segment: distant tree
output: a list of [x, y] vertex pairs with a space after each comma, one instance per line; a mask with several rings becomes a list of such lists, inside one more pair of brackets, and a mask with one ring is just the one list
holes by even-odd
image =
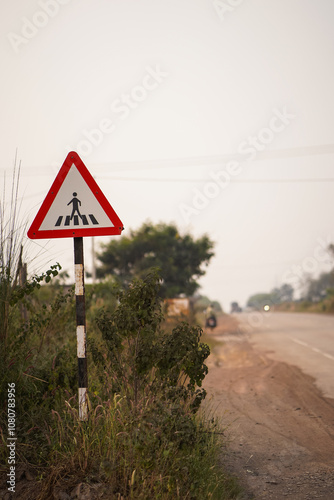
[[334, 244], [330, 244], [328, 248], [328, 249], [332, 255], [333, 257], [334, 255]]
[[331, 291], [334, 287], [334, 272], [333, 271], [326, 273], [328, 272], [321, 273], [318, 278], [313, 278], [309, 276], [305, 280], [304, 287], [304, 291], [303, 295], [306, 300], [310, 300], [314, 302], [320, 301], [321, 299], [325, 298], [329, 291]]
[[211, 303], [211, 304], [213, 308], [216, 312], [223, 312], [223, 310], [221, 304], [220, 305], [219, 301], [214, 300], [209, 302]]
[[250, 307], [259, 308], [263, 308], [263, 306], [267, 304], [270, 305], [275, 304], [279, 304], [283, 302], [291, 302], [293, 299], [294, 290], [292, 286], [288, 284], [284, 284], [280, 287], [273, 288], [270, 293], [259, 293], [251, 296], [248, 300], [247, 305]]
[[[330, 244], [328, 247], [328, 250], [333, 260], [334, 258], [334, 244]], [[334, 272], [334, 268], [332, 268], [332, 272]], [[333, 262], [334, 264], [334, 259]]]
[[276, 304], [280, 303], [281, 300], [280, 299], [281, 295], [280, 288], [274, 287], [276, 288], [272, 289], [269, 295], [270, 295], [270, 302]]
[[200, 295], [195, 297], [195, 301], [194, 304], [197, 311], [203, 311], [210, 305], [212, 305], [215, 311], [218, 312], [223, 312], [223, 310], [221, 304], [216, 300], [212, 300], [206, 296], [202, 295]]
[[[304, 275], [302, 282], [302, 295], [303, 299], [308, 300], [314, 302], [318, 302], [328, 296], [332, 296], [334, 289], [334, 267], [330, 272], [322, 272], [316, 279], [309, 274]], [[334, 257], [334, 244], [330, 244], [327, 249], [330, 254], [333, 259]]]
[[256, 308], [257, 309], [262, 309], [264, 305], [272, 303], [272, 299], [271, 301], [272, 295], [269, 293], [259, 293], [253, 295], [249, 298], [247, 302], [247, 306]]
[[231, 303], [231, 313], [235, 313], [242, 312], [242, 311], [241, 307], [240, 307], [238, 302], [234, 301], [232, 302]]
[[292, 286], [288, 284], [283, 284], [279, 289], [279, 302], [290, 302], [293, 300], [294, 290]]
[[199, 287], [198, 278], [205, 274], [205, 268], [214, 254], [212, 250], [214, 244], [206, 235], [196, 240], [189, 234], [181, 236], [175, 225], [162, 223], [157, 225], [145, 222], [138, 230], [130, 232], [130, 236], [125, 236], [118, 240], [114, 239], [102, 246], [103, 250], [98, 256], [101, 266], [97, 268], [97, 274], [99, 278], [112, 275], [126, 287], [134, 277], [143, 278], [153, 268], [160, 268], [162, 280], [161, 295], [170, 298], [184, 294], [191, 297]]

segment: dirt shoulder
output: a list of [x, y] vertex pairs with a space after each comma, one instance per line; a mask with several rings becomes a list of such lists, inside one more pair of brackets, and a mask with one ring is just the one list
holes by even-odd
[[224, 467], [238, 478], [245, 490], [244, 499], [277, 499], [290, 498], [295, 500], [334, 499], [334, 399], [325, 399], [315, 385], [313, 379], [303, 373], [296, 367], [269, 359], [263, 352], [257, 351], [253, 348], [246, 334], [220, 323], [220, 327], [210, 335], [215, 341], [209, 361], [209, 373], [205, 380], [204, 386], [208, 392], [207, 403], [221, 419], [226, 429], [227, 447], [223, 457]]

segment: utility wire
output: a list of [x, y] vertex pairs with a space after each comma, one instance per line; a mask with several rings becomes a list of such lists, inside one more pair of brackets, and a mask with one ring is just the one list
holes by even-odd
[[256, 157], [250, 161], [247, 155], [238, 153], [212, 156], [201, 156], [173, 159], [126, 162], [115, 162], [95, 164], [96, 167], [107, 166], [115, 170], [132, 170], [141, 167], [142, 169], [161, 168], [169, 168], [174, 165], [180, 167], [218, 165], [230, 161], [236, 161], [243, 163], [261, 161], [271, 159], [277, 159], [292, 158], [325, 154], [334, 154], [334, 144], [322, 144], [324, 145], [306, 146], [291, 148], [287, 148], [279, 150], [272, 150], [256, 151]]
[[[245, 154], [230, 154], [211, 156], [200, 156], [159, 160], [150, 160], [123, 162], [119, 162], [89, 163], [90, 170], [97, 169], [96, 175], [99, 175], [98, 170], [101, 168], [108, 168], [108, 170], [116, 171], [137, 170], [158, 169], [162, 168], [204, 166], [215, 165], [220, 165], [229, 161], [237, 161], [241, 163], [253, 163], [264, 160], [292, 158], [319, 155], [325, 154], [329, 155], [334, 153], [334, 144], [325, 144], [321, 145], [291, 148], [287, 148], [279, 150], [271, 150], [257, 151], [256, 156], [253, 160], [249, 160]], [[35, 166], [23, 167], [30, 172], [26, 174], [21, 171], [21, 175], [27, 175], [31, 176], [31, 172], [35, 172], [40, 169], [44, 171], [35, 175], [50, 175], [50, 170], [55, 168], [50, 165], [45, 166]]]
[[[171, 179], [163, 178], [165, 179], [151, 178], [137, 178], [125, 177], [99, 176], [100, 178], [107, 179], [111, 181], [128, 182], [144, 182], [179, 183], [186, 183], [190, 184], [195, 183], [201, 183], [216, 182], [212, 179], [207, 179], [209, 178], [201, 179]], [[298, 179], [231, 179], [230, 183], [258, 184], [263, 183], [273, 184], [278, 183], [329, 183], [334, 182], [334, 178], [310, 179]], [[46, 191], [45, 191], [25, 196], [19, 198], [20, 200], [34, 198], [46, 196]]]

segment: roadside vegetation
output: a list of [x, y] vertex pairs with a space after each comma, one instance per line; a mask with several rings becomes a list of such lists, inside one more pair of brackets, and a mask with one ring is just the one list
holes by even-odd
[[[261, 310], [268, 304], [273, 310], [280, 311], [324, 313], [334, 314], [334, 266], [331, 271], [322, 273], [316, 278], [309, 275], [304, 276], [300, 285], [300, 298], [294, 300], [294, 290], [292, 286], [288, 284], [284, 284], [279, 288], [274, 288], [270, 293], [258, 293], [253, 295], [248, 299], [247, 306], [256, 309]], [[328, 251], [334, 259], [334, 244], [328, 246]]]
[[110, 280], [87, 288], [86, 298], [89, 392], [89, 417], [87, 422], [79, 421], [77, 389], [78, 384], [75, 325], [75, 300], [73, 288], [63, 286], [60, 277], [61, 267], [57, 262], [43, 273], [27, 280], [22, 255], [22, 234], [17, 229], [15, 216], [7, 226], [2, 215], [0, 279], [0, 456], [3, 481], [0, 489], [7, 489], [6, 476], [8, 472], [8, 411], [7, 404], [8, 384], [15, 388], [15, 468], [24, 472], [17, 479], [15, 498], [43, 500], [54, 498], [65, 498], [81, 483], [104, 499], [236, 499], [240, 491], [234, 480], [225, 475], [219, 463], [224, 443], [223, 430], [214, 415], [207, 415], [200, 407], [206, 395], [202, 382], [208, 371], [205, 362], [210, 352], [208, 345], [201, 341], [202, 328], [183, 322], [172, 325], [165, 323], [162, 308], [161, 287], [164, 283], [157, 271], [152, 270], [139, 278], [133, 277], [125, 287]]
[[[89, 422], [81, 422], [78, 417], [76, 349], [73, 290], [66, 291], [58, 284], [39, 286], [49, 277], [57, 275], [59, 269], [58, 264], [23, 287], [16, 286], [11, 295], [6, 343], [1, 338], [1, 464], [7, 463], [7, 419], [6, 404], [8, 383], [15, 383], [17, 424], [16, 461], [28, 465], [39, 479], [35, 498], [45, 499], [50, 498], [55, 487], [68, 492], [78, 483], [103, 484], [108, 498], [212, 498], [223, 499], [232, 498], [237, 488], [224, 474], [219, 466], [223, 431], [214, 416], [207, 416], [199, 410], [206, 393], [201, 386], [207, 371], [205, 361], [209, 354], [209, 347], [201, 341], [201, 328], [182, 322], [170, 331], [162, 331], [163, 318], [158, 292], [161, 280], [155, 272], [142, 280], [134, 280], [127, 290], [120, 289], [110, 292], [113, 298], [100, 309], [95, 304], [104, 302], [103, 287], [92, 288], [87, 296], [89, 383]], [[21, 314], [21, 305], [28, 311], [29, 321], [25, 322]]]
[[285, 311], [288, 312], [302, 312], [321, 313], [334, 314], [334, 290], [328, 290], [325, 297], [316, 301], [311, 300], [307, 299], [302, 299], [298, 301], [280, 304], [277, 306], [275, 306], [275, 310], [283, 312]]

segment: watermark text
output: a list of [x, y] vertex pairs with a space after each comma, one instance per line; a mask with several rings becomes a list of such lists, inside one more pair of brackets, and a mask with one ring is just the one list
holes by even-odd
[[257, 134], [250, 136], [244, 141], [240, 143], [237, 150], [240, 155], [245, 155], [245, 159], [240, 161], [230, 161], [223, 169], [216, 171], [211, 171], [209, 174], [212, 180], [205, 183], [201, 189], [195, 187], [192, 191], [193, 195], [191, 203], [179, 203], [179, 210], [184, 221], [188, 224], [192, 216], [198, 215], [209, 205], [211, 200], [215, 199], [230, 184], [231, 180], [243, 172], [242, 161], [253, 161], [256, 159], [258, 152], [264, 151], [269, 144], [273, 141], [276, 135], [284, 131], [296, 116], [287, 111], [286, 106], [281, 109], [274, 108], [273, 113], [266, 127], [261, 128]]
[[15, 53], [18, 53], [22, 47], [26, 46], [39, 32], [39, 31], [47, 26], [50, 20], [58, 15], [61, 6], [68, 4], [72, 0], [39, 0], [38, 3], [41, 9], [36, 11], [30, 19], [26, 17], [21, 17], [22, 24], [19, 33], [15, 32], [8, 32], [7, 37]]
[[213, 0], [213, 6], [215, 10], [221, 21], [224, 21], [227, 15], [235, 11], [236, 7], [237, 7], [244, 3], [244, 0]]
[[15, 410], [16, 406], [15, 383], [9, 383], [8, 386], [7, 403], [8, 421], [7, 425], [8, 429], [7, 445], [8, 451], [8, 457], [7, 462], [9, 466], [9, 471], [7, 474], [7, 478], [8, 490], [15, 493], [16, 479], [15, 467], [16, 461], [16, 412]]

